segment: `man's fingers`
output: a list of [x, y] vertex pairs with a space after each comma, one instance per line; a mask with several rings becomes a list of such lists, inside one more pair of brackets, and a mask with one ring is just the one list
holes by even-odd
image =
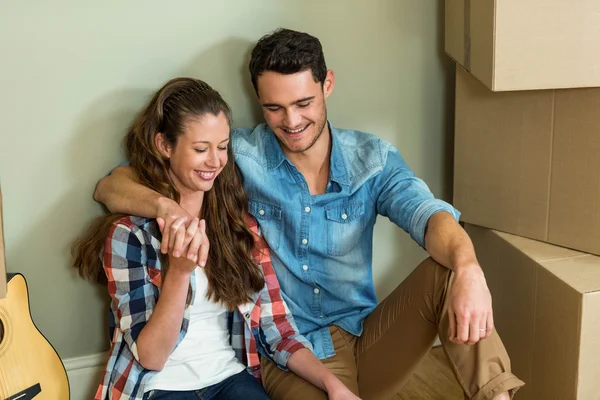
[[196, 233], [198, 230], [198, 222], [199, 224], [198, 218], [194, 218], [189, 224], [185, 232], [185, 236], [182, 244], [182, 248], [184, 249], [188, 248], [192, 241], [196, 235]]
[[467, 315], [463, 313], [459, 313], [457, 316], [457, 343], [466, 343], [469, 339], [469, 319]]
[[[161, 253], [167, 254], [170, 247], [171, 249], [172, 238], [176, 232], [176, 229], [172, 232], [173, 224], [178, 220], [169, 218], [164, 219], [160, 218], [164, 221], [164, 225], [161, 232], [162, 232], [161, 249]], [[160, 229], [160, 224], [159, 227]]]
[[489, 337], [492, 333], [494, 329], [493, 311], [489, 311], [486, 320], [486, 331], [485, 338]]
[[199, 229], [203, 237], [198, 254], [198, 265], [201, 267], [205, 267], [207, 261], [210, 245], [208, 238], [206, 234], [206, 224], [204, 220], [201, 220]]
[[185, 228], [184, 224], [185, 220], [185, 216], [177, 219], [173, 222], [169, 228], [169, 232], [168, 251], [171, 251], [175, 257], [180, 257], [174, 254], [175, 246], [179, 235], [179, 241], [183, 242], [183, 236], [185, 233]]
[[196, 262], [198, 264], [199, 249], [201, 244], [204, 240], [204, 234], [199, 225], [192, 240], [189, 246], [186, 251], [187, 251], [187, 258], [192, 261]]
[[448, 311], [449, 323], [450, 327], [449, 328], [449, 340], [453, 342], [456, 340], [456, 328], [457, 324], [456, 320], [456, 316], [451, 307]]
[[[161, 250], [160, 250], [162, 254], [166, 254], [167, 253], [169, 248], [170, 234], [170, 229], [173, 222], [173, 221], [168, 222], [170, 221], [160, 218], [156, 220], [159, 224], [159, 228], [161, 231], [162, 235], [161, 246]], [[163, 220], [163, 225], [161, 229], [159, 220]]]
[[186, 235], [187, 230], [185, 227], [185, 225], [181, 225], [177, 231], [176, 235], [175, 236], [174, 244], [172, 249], [172, 253], [174, 257], [180, 257]]
[[469, 338], [467, 342], [468, 345], [472, 345], [476, 343], [480, 340], [481, 335], [485, 335], [485, 331], [480, 331], [481, 327], [480, 321], [476, 318], [472, 318], [469, 324]]

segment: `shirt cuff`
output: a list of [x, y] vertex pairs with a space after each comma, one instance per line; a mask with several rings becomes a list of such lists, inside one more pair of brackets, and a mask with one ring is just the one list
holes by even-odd
[[294, 339], [287, 339], [282, 341], [278, 350], [275, 355], [275, 362], [279, 368], [287, 371], [287, 364], [289, 359], [292, 354], [301, 349], [306, 348], [312, 352], [312, 347], [311, 343], [302, 336], [299, 336]]
[[410, 228], [410, 235], [421, 247], [425, 249], [425, 233], [429, 219], [436, 213], [442, 211], [450, 213], [458, 223], [460, 216], [460, 212], [443, 200], [435, 199], [431, 199], [429, 200], [425, 200], [415, 211], [411, 219]]

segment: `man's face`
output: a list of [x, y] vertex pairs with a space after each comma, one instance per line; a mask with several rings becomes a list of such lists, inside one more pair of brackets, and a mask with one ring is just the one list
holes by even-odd
[[333, 90], [334, 78], [332, 70], [328, 72], [324, 83], [315, 82], [311, 71], [307, 70], [299, 73], [286, 75], [271, 71], [265, 71], [257, 78], [257, 87], [258, 97], [261, 104], [266, 122], [273, 131], [286, 152], [297, 153], [305, 152], [315, 144], [326, 129], [327, 115], [325, 100]]

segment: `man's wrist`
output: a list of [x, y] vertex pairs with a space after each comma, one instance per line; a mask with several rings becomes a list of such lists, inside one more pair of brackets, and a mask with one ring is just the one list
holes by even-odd
[[453, 269], [455, 274], [457, 275], [461, 275], [467, 273], [481, 273], [483, 272], [478, 262], [476, 261], [471, 261], [469, 262], [464, 262], [456, 264], [455, 265]]
[[156, 198], [156, 218], [161, 218], [166, 219], [169, 210], [173, 207], [179, 205], [175, 201], [169, 198], [160, 195]]

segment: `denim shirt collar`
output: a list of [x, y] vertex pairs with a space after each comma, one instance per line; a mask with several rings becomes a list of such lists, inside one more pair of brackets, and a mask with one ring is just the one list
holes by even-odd
[[[347, 163], [340, 145], [339, 140], [340, 131], [332, 126], [328, 120], [329, 129], [331, 133], [332, 146], [330, 160], [330, 180], [342, 185], [350, 185], [350, 178], [348, 170]], [[275, 135], [269, 127], [265, 123], [263, 133], [264, 136], [265, 150], [267, 162], [267, 168], [270, 170], [277, 168], [285, 161], [293, 165], [284, 153]]]

